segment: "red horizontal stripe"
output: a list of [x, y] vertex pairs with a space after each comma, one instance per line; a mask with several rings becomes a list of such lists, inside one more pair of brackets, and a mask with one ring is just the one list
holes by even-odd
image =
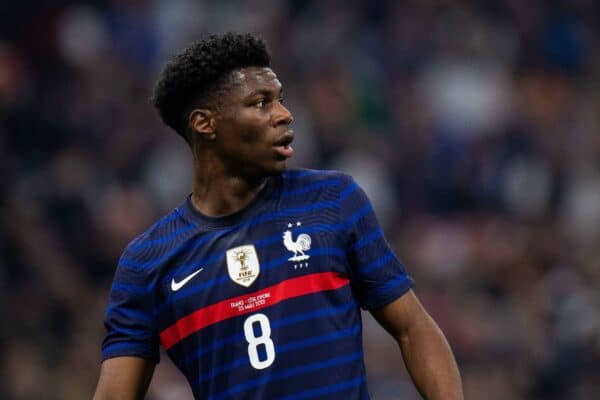
[[340, 274], [332, 272], [311, 274], [286, 280], [270, 287], [251, 293], [227, 299], [200, 309], [180, 319], [175, 323], [160, 333], [160, 339], [165, 349], [169, 349], [183, 339], [192, 334], [208, 326], [233, 317], [246, 314], [277, 304], [282, 301], [296, 297], [329, 290], [334, 290], [349, 284], [348, 278]]

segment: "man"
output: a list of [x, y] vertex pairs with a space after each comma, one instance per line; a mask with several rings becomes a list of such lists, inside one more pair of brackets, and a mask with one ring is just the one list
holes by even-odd
[[286, 171], [286, 160], [293, 155], [292, 114], [282, 105], [282, 86], [270, 66], [270, 58], [264, 42], [250, 35], [211, 35], [187, 48], [167, 65], [156, 86], [153, 101], [164, 122], [182, 136], [192, 148], [195, 172], [193, 191], [183, 204], [128, 245], [118, 264], [106, 314], [107, 335], [103, 344], [103, 361], [95, 399], [143, 399], [162, 345], [178, 368], [186, 375], [196, 399], [368, 399], [362, 351], [359, 306], [369, 310], [397, 341], [409, 371], [419, 391], [428, 399], [462, 399], [459, 371], [444, 336], [411, 291], [412, 281], [385, 241], [367, 197], [349, 176], [336, 172], [305, 170]]

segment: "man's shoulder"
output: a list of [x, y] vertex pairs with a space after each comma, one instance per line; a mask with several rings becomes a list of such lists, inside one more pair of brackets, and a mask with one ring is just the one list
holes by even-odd
[[125, 264], [132, 267], [140, 267], [146, 264], [149, 260], [154, 259], [167, 252], [179, 241], [177, 239], [194, 225], [184, 217], [182, 211], [177, 208], [165, 215], [144, 231], [129, 242], [125, 248], [121, 257], [120, 264]]
[[301, 186], [317, 184], [324, 184], [328, 183], [337, 186], [342, 185], [342, 186], [352, 181], [352, 178], [347, 174], [340, 171], [332, 170], [299, 169], [290, 169], [283, 174], [284, 184], [287, 186]]

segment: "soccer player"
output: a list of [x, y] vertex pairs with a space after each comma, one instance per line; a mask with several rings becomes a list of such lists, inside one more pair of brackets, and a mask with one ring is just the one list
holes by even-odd
[[193, 151], [194, 167], [193, 192], [181, 205], [134, 240], [126, 248], [117, 266], [105, 319], [107, 333], [102, 347], [103, 361], [94, 399], [136, 399], [144, 397], [162, 346], [188, 380], [196, 399], [369, 399], [362, 351], [360, 307], [368, 310], [397, 341], [410, 374], [421, 394], [428, 399], [462, 399], [460, 376], [452, 353], [443, 335], [411, 290], [412, 280], [387, 244], [366, 195], [350, 176], [338, 172], [309, 170], [286, 170], [286, 162], [293, 154], [292, 115], [282, 103], [282, 85], [270, 67], [270, 57], [264, 42], [253, 35], [212, 35], [190, 46], [168, 63], [155, 87], [153, 101], [164, 122], [185, 139]]

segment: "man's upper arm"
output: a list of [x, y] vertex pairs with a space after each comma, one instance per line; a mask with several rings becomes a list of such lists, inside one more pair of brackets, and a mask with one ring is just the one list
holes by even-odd
[[361, 307], [368, 310], [377, 309], [389, 303], [402, 296], [412, 287], [413, 283], [404, 266], [398, 259], [385, 238], [372, 206], [366, 194], [354, 180], [349, 176], [342, 174], [339, 195], [340, 202], [339, 213], [340, 223], [344, 226], [342, 243], [345, 248], [353, 290], [356, 298]]
[[138, 357], [117, 357], [107, 359], [102, 363], [99, 380], [93, 400], [128, 400], [143, 399], [153, 374], [156, 362]]
[[412, 290], [410, 290], [402, 296], [388, 304], [376, 310], [371, 310], [372, 314], [385, 330], [389, 332], [393, 337], [399, 340], [407, 334], [409, 327], [419, 320], [432, 318], [427, 313]]
[[427, 399], [462, 400], [463, 396], [460, 374], [450, 347], [442, 332], [420, 303], [413, 292], [409, 291], [401, 297], [383, 307], [371, 312], [378, 321], [396, 340], [401, 348], [403, 357], [409, 373], [422, 396]]
[[148, 261], [132, 250], [130, 244], [124, 252], [118, 264], [111, 288], [104, 321], [106, 332], [102, 345], [102, 359], [105, 360], [118, 357], [135, 357], [152, 360], [158, 363], [160, 342], [154, 312], [156, 290], [153, 284], [154, 276], [153, 269], [139, 266]]
[[99, 379], [94, 400], [125, 400], [142, 399], [146, 392], [154, 371], [155, 366], [159, 359], [159, 342], [154, 315], [152, 310], [155, 303], [151, 284], [152, 276], [148, 270], [135, 265], [145, 262], [132, 249], [131, 243], [124, 252], [119, 261], [111, 289], [104, 323], [107, 331], [102, 346], [102, 363]]

